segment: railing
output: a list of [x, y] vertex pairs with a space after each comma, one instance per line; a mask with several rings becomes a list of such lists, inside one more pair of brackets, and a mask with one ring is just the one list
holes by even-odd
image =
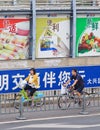
[[[71, 4], [72, 0], [36, 0], [36, 8], [41, 10], [50, 9], [48, 10], [57, 9], [69, 9], [71, 8]], [[9, 10], [14, 10], [18, 9], [16, 10], [26, 9], [30, 9], [30, 0], [0, 0], [0, 10], [4, 10], [11, 9]], [[78, 8], [99, 8], [100, 4], [100, 1], [98, 0], [76, 0], [77, 9]]]
[[[69, 9], [71, 6], [71, 0], [41, 0], [43, 1], [39, 0], [36, 0], [36, 4], [38, 9], [50, 9], [50, 10], [53, 9]], [[45, 7], [46, 8], [44, 8], [44, 7]]]
[[[60, 9], [66, 9], [71, 8], [71, 4], [72, 0], [36, 0], [37, 8], [43, 9], [41, 8], [46, 9], [53, 9], [51, 8], [55, 9], [57, 8]], [[100, 4], [100, 1], [98, 0], [76, 0], [77, 9], [78, 8], [99, 8]]]
[[30, 10], [30, 6], [31, 8], [30, 4], [31, 6], [30, 0], [0, 0], [0, 10]]
[[[24, 112], [37, 111], [45, 111], [56, 110], [60, 110], [59, 106], [58, 105], [58, 101], [60, 94], [60, 90], [58, 90], [57, 92], [56, 90], [56, 94], [54, 91], [44, 91], [44, 96], [46, 96], [42, 99], [44, 99], [44, 104], [40, 106], [31, 108], [31, 106], [29, 102], [23, 104], [23, 108], [21, 109], [24, 109]], [[3, 94], [5, 95], [0, 95], [0, 114], [9, 114], [18, 113], [19, 111], [19, 109], [17, 109], [14, 107], [15, 99], [15, 95], [13, 94]], [[85, 97], [85, 100], [90, 100], [90, 105], [86, 107], [88, 108], [89, 106], [89, 108], [92, 107], [100, 107], [100, 90], [99, 88], [96, 88], [92, 89], [87, 89], [84, 91], [88, 91], [86, 92], [91, 93], [90, 97], [88, 98], [89, 97]], [[81, 112], [82, 108], [83, 107], [80, 107], [77, 105], [73, 103], [72, 103], [70, 107], [67, 109], [80, 109]], [[20, 99], [16, 100], [20, 105], [20, 100], [18, 100]]]

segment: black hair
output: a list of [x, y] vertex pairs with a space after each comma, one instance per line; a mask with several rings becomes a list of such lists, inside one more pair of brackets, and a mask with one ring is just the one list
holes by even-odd
[[72, 69], [73, 71], [77, 73], [77, 69]]
[[35, 68], [32, 68], [29, 70], [34, 72], [34, 74], [36, 74], [36, 72]]

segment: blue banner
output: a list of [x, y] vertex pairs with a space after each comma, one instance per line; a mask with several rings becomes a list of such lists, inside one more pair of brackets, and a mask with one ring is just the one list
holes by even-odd
[[[54, 68], [50, 68], [36, 69], [36, 70], [38, 77], [40, 86], [40, 90], [56, 90], [61, 88], [61, 84], [65, 82], [69, 79], [71, 75], [71, 71], [73, 68], [77, 69], [79, 74], [83, 77], [85, 83], [85, 87], [99, 87], [100, 85], [100, 66], [78, 66], [76, 67], [68, 67]], [[22, 70], [6, 70], [0, 71], [0, 93], [12, 93], [17, 92], [19, 91], [18, 84], [21, 79], [25, 79], [28, 75], [29, 73], [29, 69], [24, 69]]]

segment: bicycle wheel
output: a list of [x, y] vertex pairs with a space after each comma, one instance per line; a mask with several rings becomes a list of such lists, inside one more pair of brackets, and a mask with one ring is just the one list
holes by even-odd
[[82, 99], [83, 97], [83, 102], [85, 102], [85, 106], [89, 106], [90, 104], [91, 99], [90, 98], [90, 94], [86, 92], [83, 92], [83, 95]]
[[89, 106], [91, 102], [91, 99], [90, 94], [86, 93], [85, 94], [86, 102], [86, 106]]
[[34, 103], [36, 107], [40, 107], [40, 106], [44, 105], [44, 99], [45, 101], [44, 96], [43, 98], [39, 98], [34, 100]]
[[58, 100], [58, 107], [63, 110], [65, 110], [70, 107], [71, 101], [70, 103], [70, 98], [66, 95], [61, 95]]
[[20, 101], [21, 95], [19, 94], [15, 94], [14, 97], [14, 108], [19, 109], [20, 105], [19, 99]]
[[14, 107], [15, 109], [19, 109], [20, 107], [20, 102], [14, 102]]

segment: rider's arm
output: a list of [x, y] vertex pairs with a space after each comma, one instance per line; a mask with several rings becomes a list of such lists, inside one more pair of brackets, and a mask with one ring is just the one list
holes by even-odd
[[79, 75], [77, 75], [76, 79], [72, 85], [72, 87], [74, 87], [80, 79], [82, 77]]
[[39, 85], [38, 82], [38, 77], [35, 73], [33, 80], [33, 85], [34, 83], [36, 87], [37, 86]]
[[66, 83], [65, 82], [63, 86], [65, 87], [67, 87], [65, 86], [69, 84], [71, 80], [69, 79]]
[[24, 79], [28, 82], [29, 80], [29, 76]]
[[77, 83], [79, 81], [76, 79], [72, 85], [73, 88]]
[[65, 88], [67, 84], [68, 85], [71, 81], [72, 79], [73, 81], [73, 76], [69, 77], [71, 78], [64, 84]]

